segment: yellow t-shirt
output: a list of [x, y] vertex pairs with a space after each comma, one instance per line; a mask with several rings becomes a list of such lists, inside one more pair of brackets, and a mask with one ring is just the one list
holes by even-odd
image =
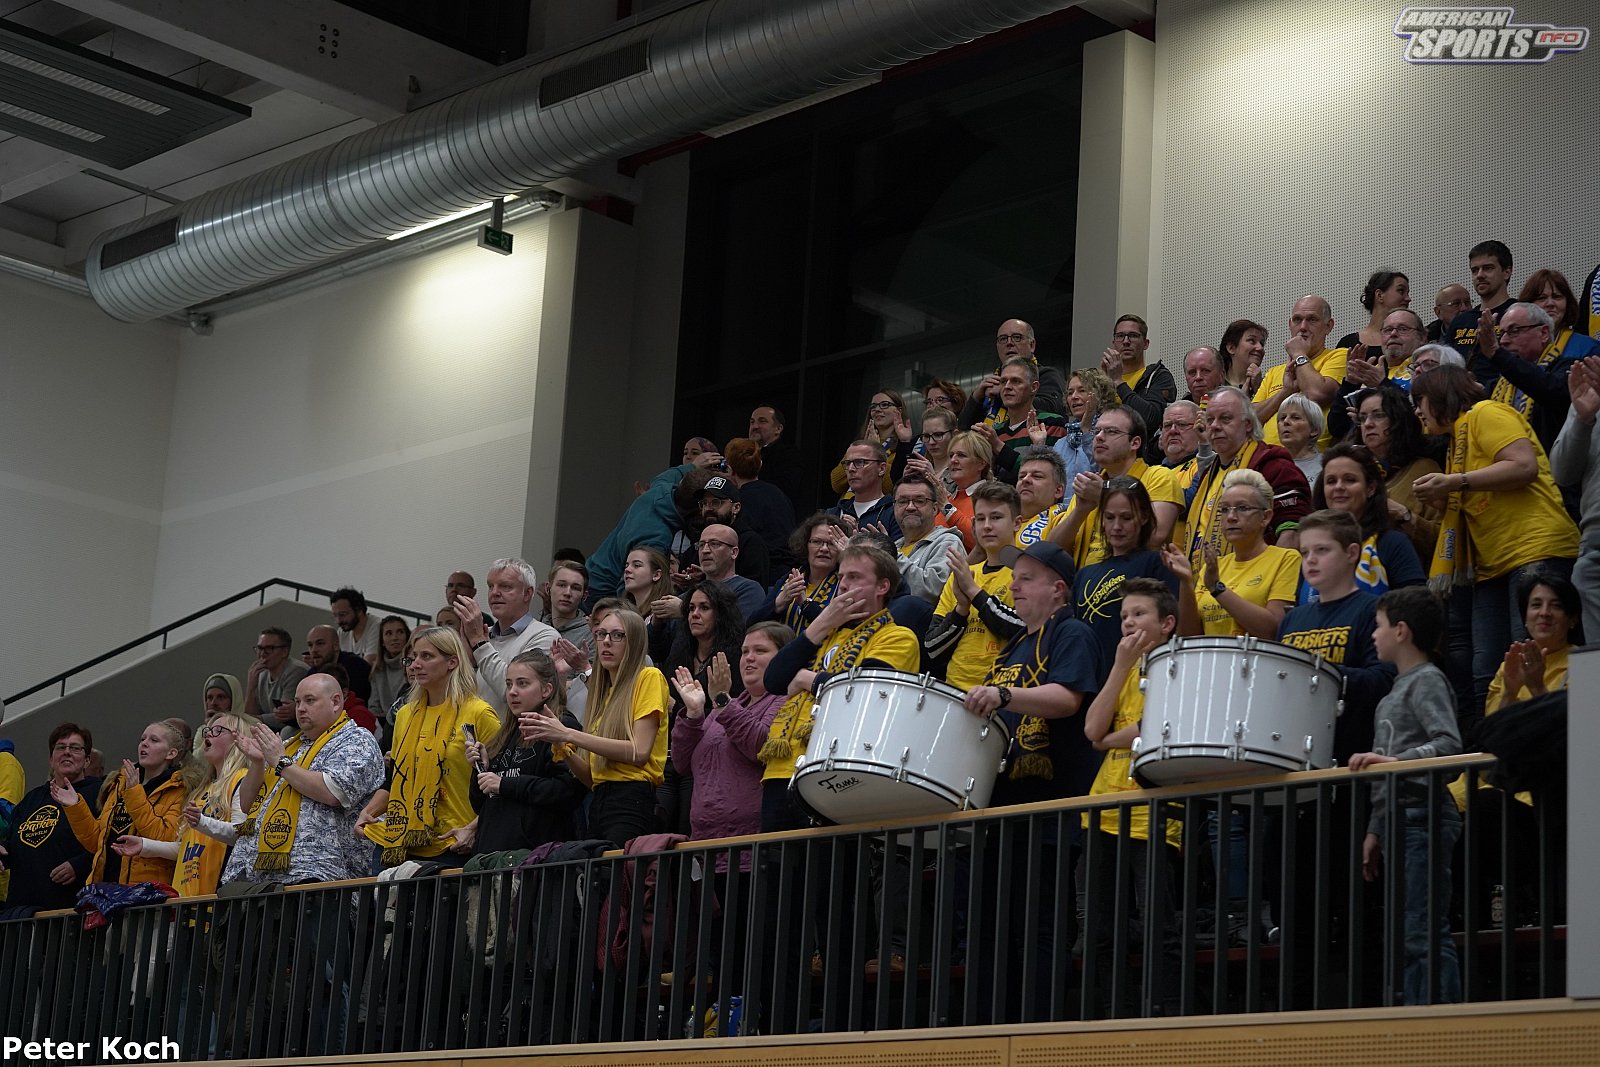
[[[1247, 469], [1259, 446], [1259, 442], [1248, 439], [1230, 464], [1224, 465], [1214, 460], [1208, 467], [1203, 482], [1190, 504], [1184, 523], [1184, 540], [1174, 540], [1174, 544], [1188, 552], [1195, 575], [1202, 575], [1204, 564], [1203, 549], [1208, 540], [1221, 557], [1232, 553], [1232, 549], [1222, 533], [1222, 525], [1215, 512], [1221, 496], [1226, 475], [1235, 470]], [[1198, 471], [1191, 469], [1188, 477], [1192, 485]]]
[[[1342, 348], [1325, 349], [1310, 360], [1310, 367], [1322, 375], [1336, 381], [1342, 381], [1346, 371], [1348, 359], [1348, 349]], [[1253, 400], [1258, 403], [1270, 397], [1282, 388], [1287, 364], [1279, 364], [1266, 370]], [[1266, 443], [1281, 444], [1276, 418], [1263, 420], [1263, 436]], [[1323, 407], [1324, 429], [1317, 441], [1318, 451], [1325, 451], [1333, 442], [1326, 426], [1327, 407]]]
[[[1300, 577], [1300, 558], [1296, 551], [1268, 545], [1261, 554], [1247, 562], [1242, 562], [1234, 555], [1223, 555], [1218, 562], [1219, 579], [1232, 591], [1253, 604], [1264, 607], [1269, 601], [1278, 600], [1293, 605], [1297, 600]], [[1198, 606], [1204, 621], [1205, 634], [1218, 636], [1242, 635], [1244, 631], [1206, 588], [1196, 589]], [[1203, 586], [1203, 571], [1199, 580]]]
[[[470, 823], [476, 816], [470, 802], [470, 784], [476, 773], [466, 757], [463, 725], [472, 724], [478, 742], [487, 744], [499, 730], [500, 722], [495, 709], [480, 698], [474, 697], [465, 702], [454, 716], [454, 722], [444, 740], [442, 777], [435, 831], [439, 836]], [[450, 714], [447, 705], [431, 705], [418, 712], [416, 704], [407, 704], [397, 713], [394, 738], [406, 738], [412, 716], [423, 715], [423, 723], [436, 722], [443, 724]], [[435, 841], [407, 848], [407, 856], [414, 858], [425, 858], [441, 854], [447, 846], [447, 842]]]
[[[19, 802], [26, 791], [25, 773], [20, 763], [12, 753], [0, 751], [0, 800], [7, 801], [13, 808]], [[6, 898], [10, 877], [9, 870], [0, 871], [0, 902]], [[0, 836], [4, 836], [4, 827], [0, 825]]]
[[[912, 631], [891, 621], [879, 628], [863, 645], [857, 661], [878, 660], [896, 670], [912, 673], [919, 671], [921, 658], [920, 643]], [[773, 722], [769, 738], [780, 740], [786, 725], [801, 727], [813, 718], [814, 700], [810, 693], [800, 693], [788, 698]], [[809, 668], [816, 671], [836, 671], [844, 668], [838, 661], [840, 652], [854, 636], [854, 627], [840, 627], [818, 651]], [[765, 765], [763, 780], [787, 780], [793, 777], [795, 760], [805, 750], [802, 744], [790, 758], [769, 760]]]
[[[997, 657], [1003, 643], [980, 619], [978, 612], [974, 609], [969, 611], [965, 630], [951, 654], [946, 674], [947, 683], [964, 691], [981, 683]], [[1006, 604], [1011, 605], [1010, 583], [1013, 569], [1003, 566], [988, 571], [987, 564], [972, 564], [970, 570], [980, 589]], [[953, 610], [955, 603], [954, 578], [949, 578], [935, 608], [935, 616], [942, 616]]]
[[595, 755], [588, 753], [593, 782], [646, 781], [655, 785], [662, 784], [668, 747], [670, 694], [667, 681], [659, 669], [649, 666], [640, 667], [634, 686], [630, 724], [655, 713], [658, 717], [657, 729], [649, 758], [644, 765], [610, 762], [603, 767], [597, 766]]
[[[1140, 785], [1131, 777], [1133, 753], [1130, 747], [1108, 749], [1088, 795], [1103, 795], [1141, 789]], [[1118, 694], [1117, 705], [1110, 732], [1115, 732], [1139, 724], [1142, 718], [1145, 698], [1141, 686], [1142, 664], [1129, 672]], [[1150, 816], [1149, 805], [1138, 805], [1129, 810], [1126, 824], [1128, 836], [1140, 840], [1148, 840]], [[1113, 808], [1100, 812], [1100, 830], [1116, 835], [1122, 831], [1122, 812]], [[1174, 820], [1168, 820], [1165, 831], [1168, 844], [1181, 847], [1181, 824]], [[1083, 815], [1083, 826], [1089, 827], [1089, 814]]]
[[[1127, 473], [1141, 482], [1148, 492], [1152, 503], [1169, 503], [1181, 509], [1183, 504], [1183, 492], [1179, 485], [1177, 472], [1169, 468], [1149, 465], [1142, 459], [1136, 459]], [[1100, 510], [1098, 506], [1085, 515], [1074, 546], [1075, 561], [1080, 569], [1105, 560], [1109, 554], [1100, 521]]]
[[[1564, 507], [1552, 477], [1546, 454], [1525, 418], [1506, 404], [1482, 400], [1459, 418], [1467, 420], [1467, 450], [1464, 470], [1469, 473], [1492, 464], [1497, 453], [1514, 441], [1529, 440], [1537, 454], [1538, 476], [1527, 487], [1506, 491], [1469, 491], [1462, 503], [1472, 547], [1472, 562], [1477, 580], [1497, 579], [1528, 563], [1549, 558], [1576, 558], [1579, 546], [1579, 532]], [[1453, 458], [1447, 473], [1453, 476], [1461, 473]]]

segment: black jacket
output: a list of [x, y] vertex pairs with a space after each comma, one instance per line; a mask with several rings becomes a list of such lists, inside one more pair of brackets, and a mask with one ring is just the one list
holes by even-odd
[[[563, 762], [553, 761], [549, 742], [538, 742], [526, 747], [519, 737], [509, 742], [490, 762], [489, 770], [502, 775], [499, 795], [488, 797], [478, 787], [476, 773], [471, 777], [470, 800], [479, 817], [475, 849], [478, 854], [514, 849], [532, 849], [551, 841], [568, 841], [574, 837], [576, 812], [587, 790]], [[563, 715], [563, 722], [574, 730], [582, 727], [570, 714]]]

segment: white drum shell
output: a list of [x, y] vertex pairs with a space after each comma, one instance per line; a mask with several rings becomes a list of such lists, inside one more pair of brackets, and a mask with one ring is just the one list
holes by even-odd
[[862, 669], [834, 677], [821, 690], [814, 711], [814, 721], [807, 751], [798, 759], [791, 787], [800, 803], [814, 814], [838, 823], [931, 816], [987, 805], [1010, 744], [1010, 732], [1000, 720], [988, 722], [964, 709], [962, 691], [929, 677], [880, 669]]
[[1343, 678], [1337, 667], [1301, 650], [1254, 638], [1208, 637], [1175, 638], [1146, 657], [1144, 683], [1145, 702], [1140, 736], [1135, 743], [1134, 771], [1155, 786], [1247, 776], [1252, 773], [1326, 768], [1332, 765], [1333, 729], [1341, 707]]

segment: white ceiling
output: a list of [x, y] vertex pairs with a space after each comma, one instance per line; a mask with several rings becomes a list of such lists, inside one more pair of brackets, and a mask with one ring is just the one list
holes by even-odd
[[[0, 17], [63, 41], [251, 107], [252, 117], [118, 172], [28, 139], [0, 132], [0, 254], [48, 267], [78, 271], [93, 237], [106, 230], [339, 140], [405, 112], [414, 102], [435, 99], [455, 87], [493, 75], [495, 66], [329, 0], [0, 0]], [[602, 30], [617, 8], [610, 1], [534, 0], [529, 45], [537, 48]]]

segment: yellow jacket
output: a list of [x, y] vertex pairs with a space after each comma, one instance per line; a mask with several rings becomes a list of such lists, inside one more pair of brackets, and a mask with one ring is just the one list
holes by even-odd
[[[172, 774], [148, 796], [142, 785], [117, 783], [106, 796], [98, 817], [92, 813], [84, 800], [65, 808], [69, 822], [79, 842], [94, 858], [87, 882], [103, 881], [110, 842], [109, 824], [120, 790], [123, 804], [132, 822], [129, 835], [172, 842], [178, 835], [178, 824], [186, 793], [185, 783]], [[123, 858], [118, 881], [125, 885], [148, 881], [172, 883], [176, 864], [172, 858], [141, 856]]]

